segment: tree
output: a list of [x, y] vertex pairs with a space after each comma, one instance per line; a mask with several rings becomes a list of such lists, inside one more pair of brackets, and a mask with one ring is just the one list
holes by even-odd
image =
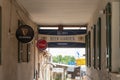
[[53, 62], [57, 63], [68, 64], [70, 62], [75, 62], [75, 57], [73, 56], [64, 56], [64, 57], [61, 55], [57, 55], [59, 56], [53, 56]]

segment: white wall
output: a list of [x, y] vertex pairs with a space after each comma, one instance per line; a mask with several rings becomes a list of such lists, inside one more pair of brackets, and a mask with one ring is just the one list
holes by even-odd
[[[34, 47], [35, 43], [35, 38], [32, 42], [31, 45], [30, 54], [31, 52], [30, 58], [30, 62], [22, 63], [18, 63], [18, 42], [15, 36], [16, 30], [18, 27], [18, 20], [21, 20], [25, 22], [23, 23], [30, 25], [36, 32], [37, 27], [36, 24], [33, 23], [29, 17], [29, 15], [24, 8], [21, 8], [16, 2], [16, 0], [0, 0], [0, 5], [2, 5], [2, 65], [0, 65], [0, 80], [33, 80], [34, 72], [34, 61], [35, 45]], [[37, 64], [37, 61], [36, 62]]]
[[[3, 80], [3, 73], [2, 75], [3, 69], [1, 64], [0, 67], [0, 80]], [[0, 7], [2, 7], [2, 0], [0, 0]]]
[[112, 2], [112, 72], [118, 72], [118, 68], [120, 67], [120, 62], [119, 64], [120, 58], [120, 43], [119, 45], [120, 41], [119, 38], [120, 40], [119, 36], [120, 38], [120, 28], [119, 30], [120, 26], [119, 24], [120, 22], [119, 18], [120, 19], [119, 15], [120, 17], [119, 9], [120, 11], [119, 5], [120, 7], [120, 4], [117, 2]]
[[[120, 41], [120, 32], [119, 34], [120, 30], [119, 32], [120, 28], [119, 30], [120, 24], [120, 3], [119, 3], [120, 1], [118, 0], [101, 0], [99, 3], [98, 7], [93, 15], [93, 16], [90, 21], [89, 25], [89, 29], [87, 30], [90, 30], [92, 33], [92, 28], [90, 28], [94, 26], [93, 25], [97, 23], [98, 16], [99, 18], [100, 16], [102, 20], [101, 24], [102, 22], [101, 32], [102, 30], [101, 37], [101, 42], [102, 40], [101, 47], [101, 70], [95, 69], [94, 70], [93, 66], [89, 67], [87, 70], [88, 80], [109, 80], [110, 77], [111, 79], [112, 80], [119, 80], [119, 77], [117, 75], [119, 74], [113, 74], [113, 72], [118, 72], [118, 68], [120, 67], [120, 62], [119, 64], [120, 58], [119, 59], [120, 55], [120, 43], [119, 45]], [[105, 9], [105, 7], [108, 2], [111, 2], [112, 4], [112, 12], [113, 10], [112, 15], [112, 72], [108, 72], [107, 68], [106, 67], [107, 64], [105, 63], [107, 62], [106, 59], [106, 18], [105, 14], [98, 13], [100, 12], [100, 11]], [[94, 45], [91, 45], [92, 49], [93, 49], [93, 46]], [[92, 50], [91, 49], [91, 53], [93, 53], [93, 50]], [[91, 37], [92, 39], [93, 35], [93, 33]], [[93, 44], [93, 43], [92, 41], [91, 44]], [[93, 64], [93, 59], [92, 62]]]

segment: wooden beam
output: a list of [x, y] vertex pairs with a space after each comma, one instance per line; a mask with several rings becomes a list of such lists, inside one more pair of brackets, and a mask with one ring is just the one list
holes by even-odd
[[67, 27], [87, 27], [88, 25], [89, 24], [77, 25], [63, 25], [59, 24], [61, 25], [38, 25], [38, 27], [60, 27], [58, 26]]

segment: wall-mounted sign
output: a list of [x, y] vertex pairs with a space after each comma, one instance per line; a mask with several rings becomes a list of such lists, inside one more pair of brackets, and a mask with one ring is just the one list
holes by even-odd
[[22, 25], [17, 29], [16, 33], [16, 37], [18, 40], [19, 41], [23, 43], [27, 43], [31, 41], [32, 40], [34, 36], [34, 32], [32, 28], [28, 25]]
[[72, 42], [85, 43], [85, 34], [81, 35], [77, 34], [79, 35], [75, 34], [77, 35], [50, 35], [40, 34], [39, 37], [39, 39], [44, 39], [48, 42]]
[[85, 65], [86, 64], [86, 60], [83, 58], [78, 58], [80, 59], [76, 59], [76, 65], [78, 66]]
[[85, 30], [61, 30], [63, 31], [55, 30], [46, 30], [43, 29], [39, 30], [39, 37], [38, 35], [39, 39], [43, 39], [47, 41], [48, 43], [48, 47], [85, 47], [85, 36], [87, 31]]
[[46, 40], [43, 40], [41, 39], [37, 41], [37, 48], [40, 50], [45, 50], [47, 48], [47, 44]]

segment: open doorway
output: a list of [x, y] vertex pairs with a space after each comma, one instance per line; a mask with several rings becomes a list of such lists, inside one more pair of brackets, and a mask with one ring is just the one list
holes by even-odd
[[[84, 78], [86, 74], [86, 68], [85, 53], [85, 48], [49, 48], [47, 49], [51, 56], [51, 62], [56, 65], [58, 65], [54, 68], [54, 72], [53, 70], [55, 76], [54, 77], [53, 76], [54, 80], [60, 80], [58, 79], [62, 80], [62, 78], [63, 77], [64, 79], [63, 80], [72, 79], [77, 79], [75, 80], [79, 79], [78, 80], [81, 78]], [[63, 69], [63, 73], [62, 71]], [[63, 74], [65, 75], [62, 75]]]
[[[48, 25], [44, 25], [44, 27], [38, 27], [38, 33], [39, 31], [38, 39], [42, 39], [47, 41], [48, 45], [47, 51], [50, 53], [51, 57], [50, 62], [57, 66], [52, 67], [51, 72], [54, 75], [51, 75], [51, 80], [70, 80], [74, 79], [76, 80], [80, 80], [86, 72], [86, 67], [85, 50], [86, 45], [85, 42], [85, 36], [87, 32], [87, 29], [85, 25], [74, 25], [74, 28], [73, 25], [58, 25], [58, 27], [55, 25], [50, 26], [52, 27], [48, 27]], [[69, 27], [70, 26], [72, 27]]]

